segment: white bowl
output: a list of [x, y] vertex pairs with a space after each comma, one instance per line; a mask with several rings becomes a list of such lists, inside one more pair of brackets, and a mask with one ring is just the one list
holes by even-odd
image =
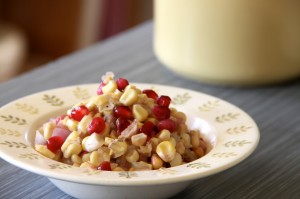
[[192, 129], [200, 129], [206, 141], [211, 144], [211, 148], [205, 156], [197, 160], [180, 166], [150, 171], [141, 171], [119, 172], [92, 170], [70, 166], [44, 157], [33, 149], [35, 130], [50, 118], [63, 113], [74, 104], [95, 95], [98, 84], [79, 85], [44, 91], [14, 101], [0, 108], [0, 128], [1, 132], [0, 143], [0, 153], [1, 157], [12, 164], [21, 168], [46, 177], [60, 189], [71, 196], [78, 198], [114, 198], [165, 198], [173, 196], [183, 190], [194, 180], [223, 171], [239, 163], [251, 154], [257, 146], [259, 139], [259, 131], [253, 119], [243, 111], [235, 106], [218, 98], [190, 90], [175, 87], [133, 83], [140, 89], [152, 88], [160, 94], [169, 95], [172, 99], [172, 106], [186, 114], [188, 118], [188, 126]]

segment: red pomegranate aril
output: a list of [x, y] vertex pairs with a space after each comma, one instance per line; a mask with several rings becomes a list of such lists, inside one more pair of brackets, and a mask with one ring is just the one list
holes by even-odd
[[64, 142], [64, 139], [62, 137], [58, 136], [52, 136], [54, 137], [50, 137], [46, 142], [48, 143], [46, 145], [48, 149], [54, 153], [56, 153], [59, 149], [60, 151], [60, 149]]
[[101, 82], [97, 90], [97, 95], [102, 95], [103, 93], [102, 89], [106, 84], [103, 82]]
[[116, 120], [117, 134], [120, 135], [123, 130], [127, 128], [130, 124], [130, 121], [128, 119], [124, 118], [119, 118]]
[[81, 120], [84, 116], [89, 114], [89, 111], [87, 107], [83, 105], [79, 106], [78, 106], [72, 109], [71, 111], [71, 115], [70, 117], [75, 120], [77, 121], [81, 121]]
[[145, 89], [147, 90], [144, 90], [141, 92], [147, 95], [147, 97], [154, 99], [156, 101], [158, 97], [158, 94], [154, 91], [150, 89]]
[[118, 78], [116, 81], [117, 86], [118, 90], [122, 91], [127, 87], [125, 86], [129, 85], [129, 83], [126, 79], [122, 78]]
[[95, 133], [100, 134], [102, 133], [105, 128], [106, 125], [104, 119], [101, 117], [95, 117], [95, 119], [94, 117], [89, 125], [87, 130], [89, 134]]
[[162, 120], [158, 122], [157, 127], [159, 131], [160, 129], [160, 131], [164, 129], [166, 129], [170, 131], [171, 133], [175, 131], [177, 129], [177, 125], [175, 121], [171, 119], [164, 119], [166, 120]]
[[139, 130], [141, 132], [147, 135], [151, 135], [152, 131], [154, 130], [154, 126], [156, 126], [150, 121], [146, 121], [141, 127]]
[[111, 171], [111, 166], [109, 161], [106, 161], [102, 162], [98, 168], [97, 167], [98, 170]]
[[155, 105], [152, 110], [154, 115], [158, 120], [162, 120], [166, 119], [170, 117], [170, 109], [167, 107], [163, 106]]
[[131, 111], [129, 107], [125, 106], [121, 106], [121, 105], [119, 106], [115, 106], [113, 110], [113, 113], [115, 117], [119, 118], [122, 117], [120, 118], [132, 119], [133, 117], [132, 111]]
[[169, 96], [161, 95], [157, 100], [157, 104], [161, 106], [165, 106], [168, 107], [169, 106], [171, 102], [171, 98]]

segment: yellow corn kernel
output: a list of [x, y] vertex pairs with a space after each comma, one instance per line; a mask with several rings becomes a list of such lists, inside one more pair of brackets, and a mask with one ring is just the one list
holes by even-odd
[[138, 95], [136, 89], [130, 88], [126, 88], [124, 92], [120, 98], [119, 100], [122, 104], [126, 106], [130, 106], [134, 104], [138, 99]]
[[176, 150], [179, 154], [183, 155], [185, 152], [185, 148], [184, 144], [181, 140], [177, 142], [176, 146]]
[[110, 80], [102, 89], [102, 92], [105, 94], [114, 92], [117, 88], [117, 85], [115, 81], [114, 80]]
[[66, 124], [66, 125], [70, 131], [74, 131], [77, 130], [78, 125], [78, 121], [76, 121], [71, 119], [67, 119]]
[[137, 104], [133, 105], [133, 107], [132, 112], [134, 117], [137, 121], [142, 122], [147, 119], [147, 118], [149, 114], [148, 112], [143, 106], [139, 104]]
[[73, 131], [66, 139], [62, 146], [61, 145], [61, 150], [64, 152], [71, 143], [75, 142], [80, 143], [79, 133], [77, 131]]
[[194, 149], [193, 147], [193, 150], [195, 154], [197, 157], [198, 158], [199, 158], [205, 155], [205, 150], [204, 152], [203, 148], [199, 147], [195, 147]]
[[155, 125], [159, 124], [158, 123], [158, 120], [156, 118], [152, 117], [148, 117], [145, 121], [149, 121], [153, 123]]
[[133, 168], [134, 168], [135, 171], [148, 170], [152, 170], [152, 165], [142, 161], [138, 161], [140, 162], [133, 162], [131, 163]]
[[102, 159], [100, 154], [96, 151], [93, 151], [90, 156], [90, 163], [94, 165], [95, 166], [96, 166], [100, 165], [103, 161], [103, 159]]
[[156, 148], [156, 152], [160, 158], [166, 162], [171, 162], [169, 161], [173, 160], [174, 156], [175, 156], [176, 150], [173, 144], [169, 141], [164, 141], [160, 143], [159, 143]]
[[119, 157], [123, 155], [127, 152], [127, 148], [128, 148], [126, 143], [124, 142], [116, 141], [118, 142], [113, 142], [110, 144], [109, 144], [108, 148], [112, 150], [113, 159], [114, 158], [115, 158]]
[[191, 140], [189, 134], [185, 133], [181, 133], [181, 139], [182, 137], [181, 141], [182, 140], [185, 147], [187, 148], [191, 148], [192, 147], [191, 142]]
[[75, 154], [78, 155], [82, 150], [82, 148], [80, 144], [76, 143], [71, 143], [63, 153], [65, 159], [66, 158], [70, 158], [71, 156]]
[[166, 129], [162, 129], [164, 130], [160, 131], [157, 137], [162, 141], [166, 141], [170, 139], [170, 135], [171, 135], [170, 131]]
[[191, 136], [191, 144], [193, 148], [195, 148], [199, 146], [200, 139], [199, 141], [200, 138], [199, 133], [200, 132], [195, 131], [191, 131], [190, 136], [191, 134], [190, 138]]
[[169, 162], [171, 166], [171, 167], [176, 166], [178, 166], [182, 164], [182, 157], [179, 153], [175, 153], [175, 155], [173, 159], [174, 160], [172, 160]]
[[44, 137], [46, 140], [50, 138], [52, 135], [53, 129], [55, 128], [55, 124], [51, 122], [46, 122], [48, 123], [45, 123], [43, 127]]
[[176, 141], [177, 140], [173, 137], [170, 137], [169, 141], [173, 144], [176, 149], [176, 143], [177, 145]]
[[84, 134], [88, 133], [87, 132], [88, 127], [91, 121], [92, 121], [92, 117], [89, 113], [89, 115], [85, 115], [78, 124], [78, 132], [80, 132]]
[[87, 140], [89, 137], [90, 136], [85, 137], [81, 142], [81, 146], [84, 151], [86, 151], [85, 144]]
[[104, 145], [107, 146], [116, 140], [114, 139], [109, 137], [105, 137], [104, 141]]
[[141, 146], [145, 144], [147, 139], [147, 135], [144, 134], [144, 133], [141, 133], [134, 135], [131, 137], [131, 141], [133, 145], [137, 146]]
[[115, 167], [115, 168], [111, 170], [113, 171], [125, 171], [123, 168], [119, 167]]
[[81, 156], [80, 158], [77, 154], [73, 154], [71, 157], [71, 161], [76, 164], [80, 165], [82, 162]]
[[97, 150], [100, 155], [101, 153], [101, 155], [103, 159], [103, 161], [110, 161], [112, 151], [111, 153], [111, 149], [110, 149], [107, 147], [102, 146], [102, 147]]
[[90, 157], [91, 153], [86, 153], [82, 155], [82, 162], [86, 162], [90, 160]]
[[43, 155], [51, 159], [53, 159], [55, 156], [55, 154], [51, 151], [48, 149], [46, 145], [35, 145], [35, 150], [42, 154]]
[[89, 110], [90, 111], [94, 110], [96, 108], [96, 104], [93, 102], [93, 98], [88, 101], [87, 102], [85, 105]]
[[160, 169], [163, 165], [163, 161], [157, 154], [153, 154], [151, 157], [151, 162], [153, 169]]
[[111, 97], [117, 100], [119, 100], [119, 99], [123, 93], [117, 89], [111, 94]]
[[173, 116], [178, 119], [182, 121], [184, 124], [186, 121], [186, 116], [183, 112], [177, 111], [179, 112], [176, 112]]
[[99, 95], [97, 96], [92, 99], [94, 104], [99, 107], [103, 107], [107, 105], [108, 101], [108, 99], [106, 95]]
[[155, 152], [156, 150], [157, 145], [161, 142], [160, 141], [158, 138], [154, 137], [153, 136], [150, 140], [150, 142], [152, 146], [152, 151]]
[[151, 143], [149, 143], [145, 146], [141, 146], [137, 149], [138, 151], [141, 155], [146, 155], [144, 156], [150, 157], [151, 155], [152, 150], [152, 146]]
[[85, 138], [83, 139], [87, 139], [83, 142], [82, 143], [82, 147], [85, 151], [90, 152], [91, 152], [100, 148], [104, 143], [104, 139], [100, 134], [94, 133], [92, 135], [88, 136]]
[[79, 166], [82, 168], [91, 168], [94, 166], [90, 163], [88, 162], [84, 162]]
[[132, 163], [133, 162], [137, 162], [139, 159], [139, 153], [135, 150], [130, 150], [128, 154], [125, 156], [127, 157], [125, 157], [128, 162]]

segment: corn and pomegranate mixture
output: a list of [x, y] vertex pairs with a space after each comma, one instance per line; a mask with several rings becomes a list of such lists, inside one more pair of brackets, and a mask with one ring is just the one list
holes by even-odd
[[113, 73], [107, 73], [103, 78], [97, 91], [97, 95], [88, 100], [75, 105], [66, 114], [50, 120], [37, 130], [35, 140], [35, 150], [49, 158], [68, 164], [80, 167], [89, 167], [93, 169], [113, 171], [153, 170], [165, 167], [171, 167], [180, 165], [192, 161], [201, 157], [206, 153], [207, 145], [202, 138], [199, 130], [189, 130], [186, 124], [186, 115], [170, 107], [171, 98], [165, 95], [158, 95], [153, 89], [141, 90], [133, 85], [129, 84], [127, 80], [122, 78], [115, 80]]

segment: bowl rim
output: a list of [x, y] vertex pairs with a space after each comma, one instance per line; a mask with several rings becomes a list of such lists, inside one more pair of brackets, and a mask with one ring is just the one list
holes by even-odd
[[[0, 136], [0, 157], [14, 165], [30, 172], [54, 179], [79, 183], [101, 185], [130, 186], [139, 186], [154, 185], [190, 181], [218, 173], [236, 165], [248, 157], [254, 151], [258, 144], [260, 139], [259, 130], [255, 122], [248, 114], [238, 107], [222, 99], [200, 92], [188, 89], [166, 85], [137, 83], [130, 83], [140, 88], [149, 88], [166, 91], [173, 99], [177, 96], [183, 96], [188, 93], [184, 103], [173, 104], [173, 107], [180, 109], [186, 109], [193, 114], [199, 114], [199, 118], [203, 119], [213, 130], [217, 139], [215, 145], [210, 152], [203, 157], [192, 162], [182, 165], [165, 169], [149, 171], [130, 171], [126, 172], [106, 171], [90, 171], [85, 168], [80, 168], [66, 165], [44, 157], [31, 147], [27, 146], [22, 150], [22, 144], [18, 147], [7, 147], [7, 142], [13, 143], [15, 139], [20, 143], [31, 144], [28, 137], [28, 131], [37, 120], [59, 110], [65, 109], [74, 104], [74, 93], [75, 90], [87, 91], [87, 93], [93, 93], [99, 84], [93, 84], [81, 84], [62, 87], [46, 90], [22, 97], [11, 102], [0, 108], [0, 116], [3, 118], [0, 121], [0, 128], [9, 131], [21, 132], [22, 136], [16, 137], [6, 134]], [[10, 121], [6, 121], [3, 116], [8, 117], [19, 118], [19, 122], [26, 117], [26, 125], [19, 125]], [[44, 100], [45, 96], [52, 97], [59, 102], [65, 102], [60, 106], [53, 106]], [[33, 109], [45, 110], [33, 116], [26, 112], [24, 106], [18, 109], [17, 104], [25, 106], [29, 109]], [[198, 109], [191, 107], [197, 103]], [[16, 110], [22, 110], [16, 115]], [[27, 151], [23, 155], [23, 151]], [[232, 134], [228, 133], [229, 130]]]

